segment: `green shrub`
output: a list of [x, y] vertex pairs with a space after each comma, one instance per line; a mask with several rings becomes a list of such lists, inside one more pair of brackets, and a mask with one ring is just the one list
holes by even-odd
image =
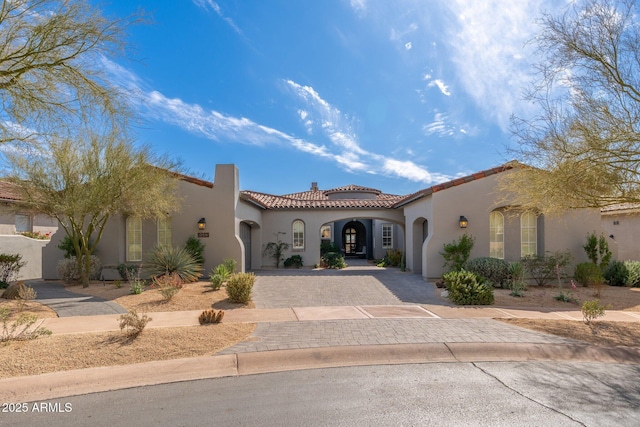
[[3, 252], [0, 256], [0, 289], [6, 288], [9, 284], [9, 282], [15, 281], [19, 274], [20, 269], [26, 265], [26, 261], [22, 261], [22, 254], [4, 254]]
[[331, 269], [341, 269], [347, 267], [344, 258], [341, 253], [337, 252], [327, 252], [321, 259], [321, 263], [323, 267]]
[[472, 272], [467, 271], [463, 269], [459, 271], [451, 271], [443, 276], [448, 292], [449, 299], [456, 304], [461, 305], [489, 305], [494, 303], [493, 287], [485, 283], [483, 278]]
[[221, 264], [212, 269], [210, 276], [210, 280], [211, 286], [213, 290], [219, 290], [224, 282], [228, 280], [230, 273], [227, 268], [224, 264]]
[[510, 278], [509, 263], [502, 259], [487, 257], [479, 257], [466, 262], [464, 269], [470, 271], [484, 278], [494, 286], [499, 286], [503, 288], [507, 287]]
[[321, 243], [320, 250], [321, 256], [324, 256], [326, 253], [331, 252], [335, 252], [340, 253], [341, 251], [339, 247], [336, 244], [328, 242], [327, 243], [326, 241]]
[[445, 260], [444, 267], [448, 268], [449, 271], [459, 271], [463, 269], [465, 264], [469, 258], [472, 249], [475, 243], [475, 238], [465, 233], [458, 240], [448, 244], [444, 244], [443, 248], [443, 252], [439, 252]]
[[543, 285], [549, 281], [560, 276], [560, 279], [567, 278], [566, 269], [571, 262], [571, 255], [569, 251], [547, 252], [544, 256], [540, 255], [529, 255], [522, 258], [521, 262], [523, 263], [525, 270], [530, 277], [534, 279], [539, 286]]
[[640, 261], [624, 261], [624, 264], [627, 269], [628, 273], [626, 284], [626, 286], [633, 287], [640, 287]]
[[0, 334], [0, 342], [30, 340], [46, 335], [52, 335], [51, 331], [40, 326], [32, 327], [38, 320], [37, 316], [23, 313], [18, 316], [18, 318], [12, 321], [9, 320], [9, 310], [4, 307], [0, 307], [0, 321], [1, 325]]
[[596, 236], [595, 233], [587, 234], [587, 241], [583, 248], [591, 262], [596, 265], [603, 271], [605, 270], [611, 260], [612, 254], [608, 247], [608, 243], [604, 235]]
[[[61, 280], [66, 283], [73, 283], [78, 282], [82, 279], [78, 269], [76, 257], [72, 255], [72, 257], [59, 260], [57, 266], [57, 272], [60, 279]], [[91, 255], [90, 261], [91, 265], [89, 278], [92, 280], [98, 280], [100, 277], [102, 265], [100, 260], [97, 256]]]
[[574, 279], [580, 284], [585, 287], [595, 286], [595, 285], [604, 281], [601, 269], [595, 264], [591, 262], [577, 264], [574, 270]]
[[160, 276], [173, 273], [177, 273], [183, 282], [195, 282], [201, 275], [201, 265], [195, 261], [189, 252], [184, 248], [176, 248], [168, 246], [161, 245], [154, 247], [148, 256], [145, 266], [150, 276]]
[[610, 262], [608, 266], [604, 272], [604, 277], [607, 281], [610, 286], [626, 286], [629, 274], [628, 270], [624, 263], [620, 261], [615, 260]]
[[252, 273], [235, 273], [229, 277], [226, 288], [229, 301], [233, 303], [240, 303], [247, 304], [251, 299], [252, 291], [255, 280], [255, 275]]
[[135, 277], [139, 274], [140, 265], [132, 264], [127, 264], [121, 263], [117, 266], [117, 270], [122, 280], [126, 280], [129, 281], [131, 277]]
[[510, 264], [508, 269], [509, 275], [508, 286], [511, 291], [510, 294], [512, 296], [520, 297], [524, 296], [524, 291], [526, 291], [526, 284], [524, 280], [524, 273], [525, 273], [523, 264], [520, 262], [515, 262]]
[[[64, 251], [64, 258], [68, 259], [77, 255], [71, 239], [68, 235], [65, 235], [60, 242], [57, 247], [63, 251]], [[80, 244], [82, 244], [81, 241]]]
[[120, 316], [119, 321], [119, 326], [121, 331], [126, 329], [126, 334], [131, 337], [134, 338], [141, 334], [148, 322], [153, 319], [144, 314], [142, 316], [138, 315], [134, 308], [127, 313]]
[[144, 283], [143, 281], [138, 279], [134, 279], [129, 282], [130, 284], [130, 294], [134, 295], [138, 295], [142, 293], [144, 287]]
[[589, 325], [593, 319], [594, 320], [605, 315], [605, 307], [601, 305], [597, 299], [595, 300], [590, 300], [584, 302], [581, 310], [583, 315], [584, 322]]
[[223, 260], [223, 264], [229, 274], [234, 274], [236, 271], [237, 262], [235, 259], [231, 258], [226, 258]]
[[190, 254], [195, 261], [202, 266], [204, 263], [204, 259], [203, 255], [205, 247], [205, 244], [202, 243], [200, 239], [191, 234], [187, 240], [184, 247], [186, 251]]
[[292, 268], [290, 267], [297, 268], [301, 268], [303, 265], [302, 257], [299, 255], [292, 255], [291, 257], [287, 258], [284, 262], [284, 267], [287, 268]]
[[403, 252], [399, 250], [388, 249], [383, 260], [385, 266], [397, 267], [401, 267], [403, 258]]

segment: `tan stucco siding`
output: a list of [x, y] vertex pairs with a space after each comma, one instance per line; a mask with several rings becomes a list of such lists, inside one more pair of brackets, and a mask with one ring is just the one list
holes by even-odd
[[[603, 232], [607, 239], [610, 248], [618, 260], [640, 260], [640, 214], [637, 212], [625, 213], [603, 214], [601, 218], [601, 224]], [[610, 238], [611, 234], [614, 238]]]

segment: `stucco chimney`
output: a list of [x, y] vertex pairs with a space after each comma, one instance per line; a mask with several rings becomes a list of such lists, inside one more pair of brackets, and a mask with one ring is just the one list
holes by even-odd
[[311, 191], [318, 191], [318, 187], [317, 182], [312, 182], [311, 185]]

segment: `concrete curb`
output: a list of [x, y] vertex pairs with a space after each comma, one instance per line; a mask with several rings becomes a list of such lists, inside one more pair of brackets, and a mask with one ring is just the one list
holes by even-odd
[[618, 347], [597, 347], [585, 345], [566, 345], [499, 343], [431, 343], [425, 344], [368, 345], [270, 351], [156, 361], [130, 365], [91, 368], [29, 376], [0, 379], [0, 400], [4, 402], [29, 402], [137, 387], [194, 380], [297, 370], [355, 366], [435, 363], [541, 361], [559, 361], [640, 364], [640, 348]]

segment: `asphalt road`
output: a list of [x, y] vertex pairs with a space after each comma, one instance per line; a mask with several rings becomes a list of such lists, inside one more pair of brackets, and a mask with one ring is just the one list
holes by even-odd
[[370, 426], [374, 425], [391, 426], [405, 425], [424, 426], [640, 426], [640, 366], [590, 363], [520, 362], [493, 362], [489, 363], [435, 363], [419, 365], [381, 366], [323, 369], [234, 377], [169, 384], [57, 399], [45, 402], [17, 402], [26, 412], [17, 413], [15, 404], [12, 413], [0, 412], [0, 425], [13, 426], [194, 426], [198, 425], [243, 426]]

